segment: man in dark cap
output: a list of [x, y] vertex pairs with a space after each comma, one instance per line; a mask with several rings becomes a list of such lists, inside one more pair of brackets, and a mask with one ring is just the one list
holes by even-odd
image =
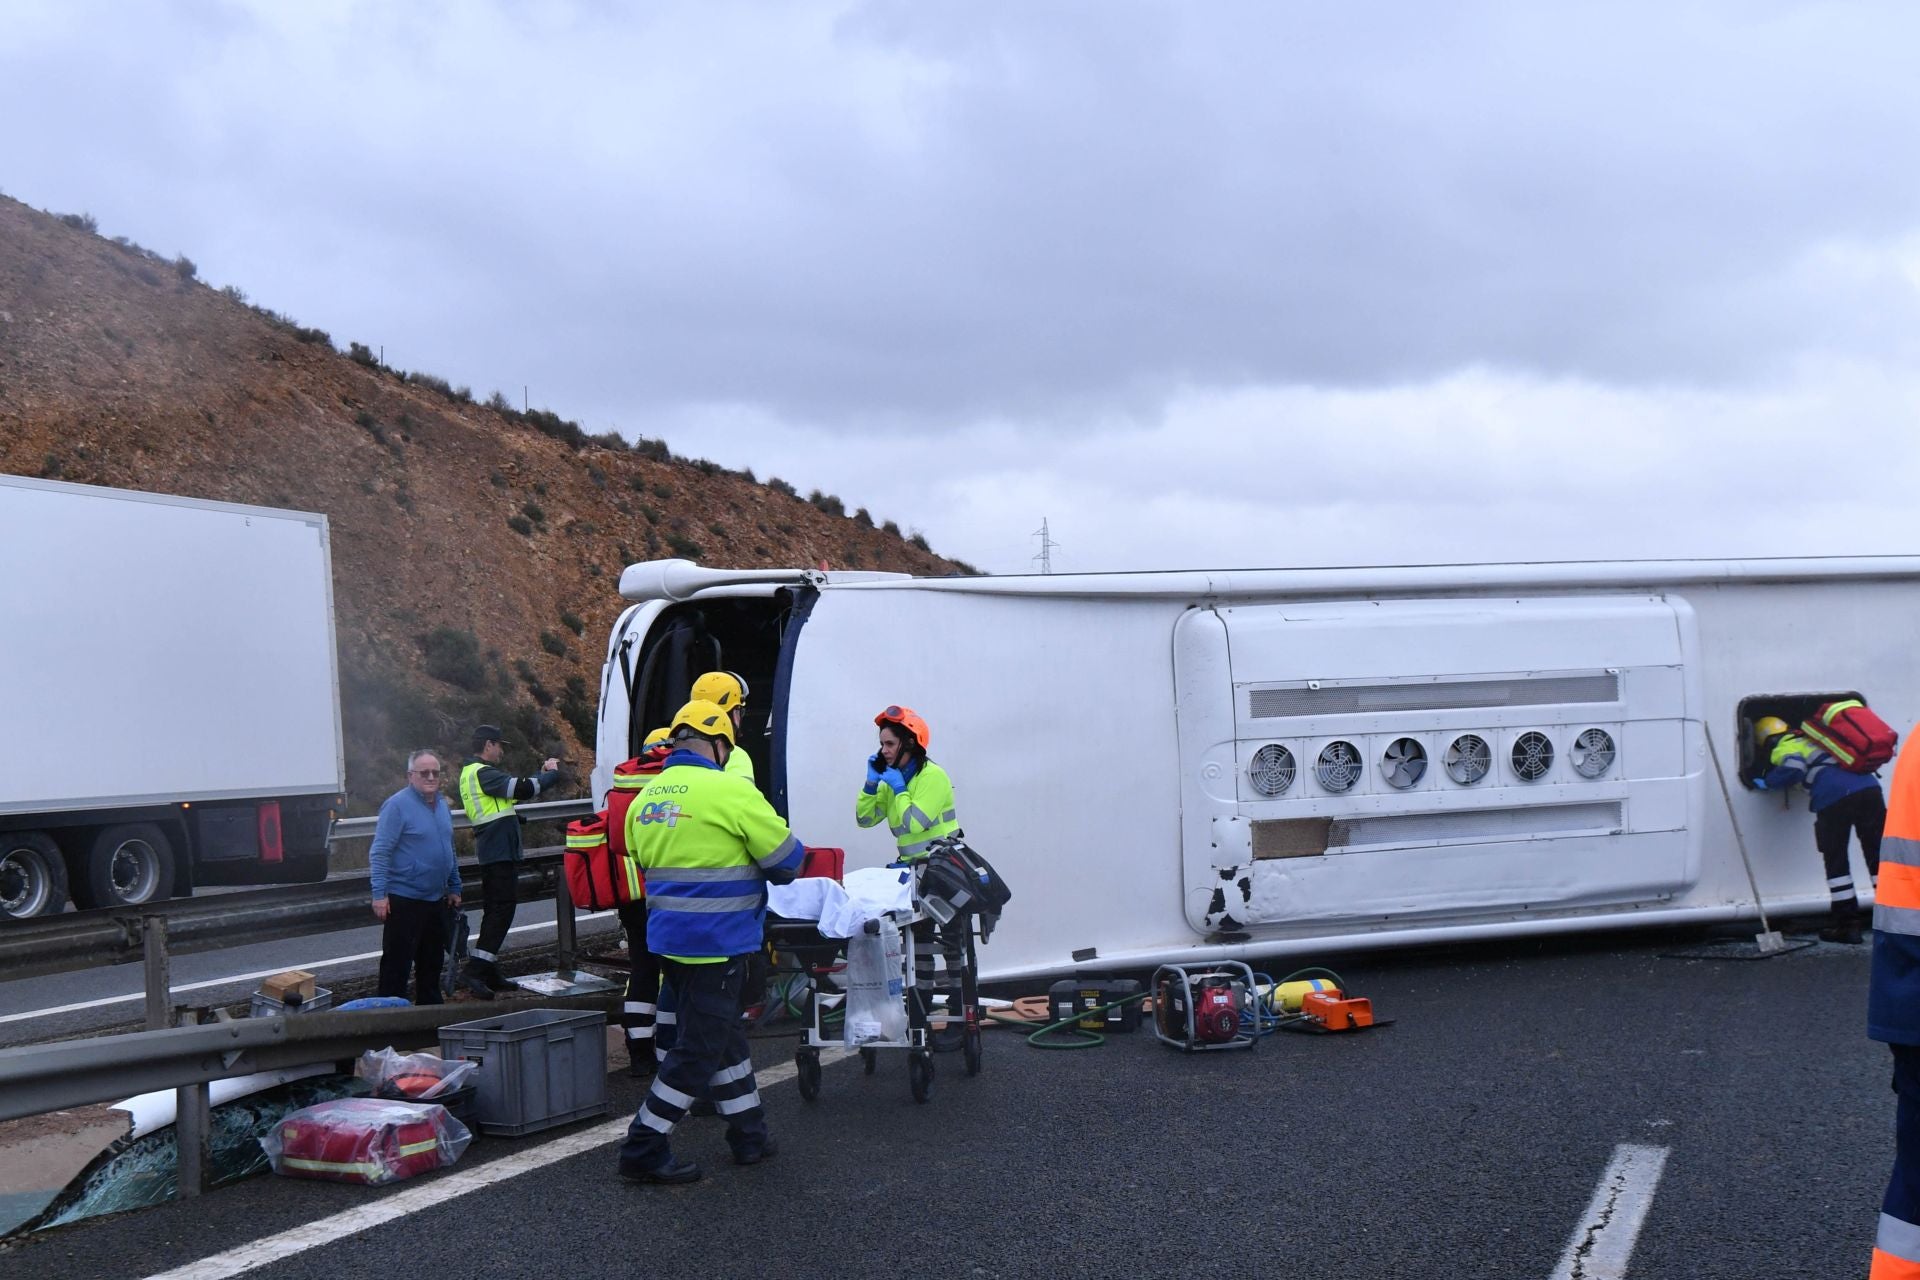
[[472, 996], [491, 1000], [496, 991], [513, 989], [498, 969], [499, 954], [515, 915], [517, 867], [522, 852], [521, 821], [515, 810], [516, 802], [530, 801], [557, 785], [561, 777], [557, 758], [546, 758], [538, 775], [517, 777], [499, 767], [504, 754], [504, 734], [498, 726], [483, 723], [472, 732], [472, 753], [458, 777], [461, 803], [471, 823], [482, 877], [483, 920], [479, 936], [470, 950], [463, 985]]

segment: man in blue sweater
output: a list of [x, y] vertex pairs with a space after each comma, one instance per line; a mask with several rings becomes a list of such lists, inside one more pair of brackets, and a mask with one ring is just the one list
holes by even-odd
[[407, 764], [408, 785], [386, 798], [380, 809], [370, 854], [372, 911], [384, 924], [378, 995], [405, 997], [410, 967], [415, 977], [415, 1004], [423, 1005], [443, 1003], [440, 980], [447, 938], [448, 907], [459, 908], [462, 887], [453, 849], [451, 811], [440, 792], [441, 766], [437, 755], [428, 749], [411, 752]]

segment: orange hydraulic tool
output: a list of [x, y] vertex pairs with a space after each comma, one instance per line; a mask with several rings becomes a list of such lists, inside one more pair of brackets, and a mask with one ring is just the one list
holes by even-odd
[[1356, 1030], [1372, 1026], [1374, 1022], [1370, 999], [1363, 997], [1344, 997], [1339, 991], [1307, 993], [1302, 999], [1301, 1012], [1329, 1032]]

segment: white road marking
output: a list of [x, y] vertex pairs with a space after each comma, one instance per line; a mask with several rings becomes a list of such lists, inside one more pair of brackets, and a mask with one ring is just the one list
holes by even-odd
[[[148, 1278], [152, 1280], [224, 1280], [407, 1216], [557, 1162], [609, 1145], [625, 1137], [631, 1117], [622, 1117], [463, 1172], [448, 1173], [365, 1205], [323, 1218]], [[781, 1083], [795, 1075], [795, 1064], [789, 1060], [756, 1073], [760, 1087]], [[848, 1050], [826, 1050], [820, 1055], [823, 1065], [851, 1056]], [[615, 1175], [610, 1168], [605, 1175], [610, 1183]]]
[[[174, 993], [198, 990], [264, 978], [293, 969], [313, 971], [335, 966], [380, 958], [380, 950], [322, 960], [284, 964], [275, 968], [172, 986]], [[123, 1003], [145, 1000], [144, 992], [134, 994], [102, 998], [0, 1016], [1, 1024]], [[509, 935], [530, 930], [555, 928], [555, 922], [547, 921], [515, 926], [509, 929]], [[576, 917], [576, 924], [612, 916], [614, 912], [595, 912]]]
[[1624, 1280], [1635, 1244], [1651, 1205], [1670, 1148], [1621, 1143], [1601, 1177], [1582, 1222], [1576, 1228], [1550, 1280]]

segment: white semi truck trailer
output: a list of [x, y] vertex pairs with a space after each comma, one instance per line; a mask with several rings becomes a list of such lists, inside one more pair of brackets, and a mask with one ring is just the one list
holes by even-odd
[[212, 884], [299, 882], [325, 878], [330, 812], [340, 803], [344, 774], [327, 520], [321, 515], [0, 476], [0, 872], [0, 916], [26, 917], [64, 909], [140, 904]]
[[1772, 713], [1796, 722], [1825, 700], [1859, 694], [1903, 733], [1920, 715], [1920, 557], [1736, 561], [1587, 563], [946, 578], [784, 571], [718, 571], [671, 559], [629, 566], [602, 680], [595, 794], [707, 668], [732, 668], [751, 683], [746, 740], [764, 788], [804, 842], [846, 847], [850, 866], [884, 864], [893, 854], [885, 828], [860, 830], [853, 812], [880, 707], [904, 702], [926, 717], [968, 840], [999, 867], [1017, 895], [981, 961], [987, 977], [1569, 931], [1822, 912], [1828, 893], [1803, 796], [1753, 791], [1752, 721]]

